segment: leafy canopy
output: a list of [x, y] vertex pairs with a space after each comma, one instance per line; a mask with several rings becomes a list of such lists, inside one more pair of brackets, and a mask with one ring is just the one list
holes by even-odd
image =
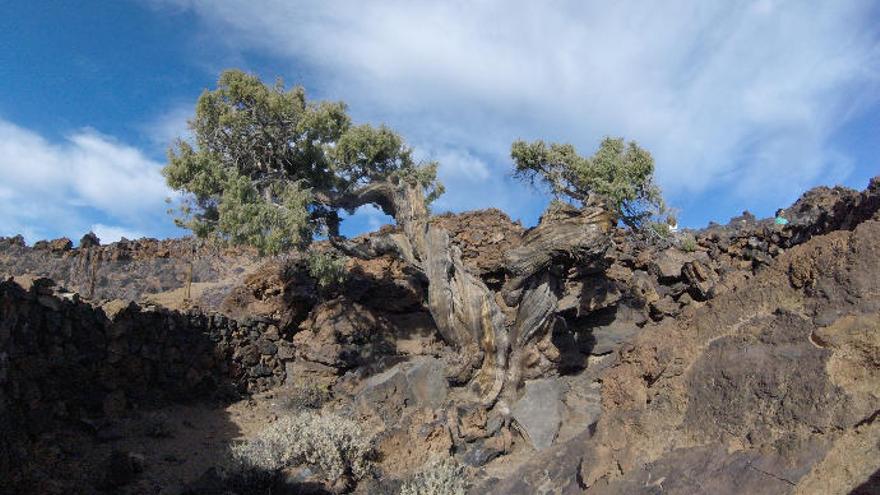
[[443, 192], [436, 178], [437, 163], [417, 164], [412, 157], [412, 151], [398, 134], [385, 126], [353, 125], [343, 102], [309, 101], [302, 86], [286, 89], [280, 78], [273, 86], [265, 85], [258, 77], [236, 70], [222, 72], [216, 89], [203, 92], [196, 105], [195, 115], [189, 123], [194, 136], [193, 144], [179, 139], [169, 152], [168, 162], [163, 171], [169, 186], [184, 193], [176, 222], [201, 237], [215, 235], [232, 243], [253, 245], [265, 252], [275, 253], [308, 244], [317, 233], [338, 234], [339, 214], [343, 198], [372, 182], [387, 180], [404, 180], [421, 186], [430, 201]]
[[606, 207], [627, 225], [638, 227], [647, 219], [662, 212], [664, 207], [660, 188], [653, 182], [654, 162], [649, 152], [640, 147], [633, 140], [626, 144], [622, 138], [604, 138], [596, 153], [590, 157], [581, 157], [571, 144], [546, 143], [540, 140], [528, 143], [519, 139], [512, 144], [511, 153], [516, 168], [514, 177], [532, 183], [538, 182], [546, 186], [556, 198], [564, 197], [585, 204], [595, 200], [603, 201]]

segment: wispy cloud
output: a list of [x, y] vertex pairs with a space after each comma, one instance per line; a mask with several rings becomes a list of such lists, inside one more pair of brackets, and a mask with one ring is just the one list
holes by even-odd
[[98, 223], [100, 224], [92, 225], [90, 230], [99, 238], [102, 243], [109, 243], [118, 241], [124, 238], [131, 240], [138, 239], [145, 237], [141, 232], [133, 231], [123, 227], [106, 225]]
[[349, 100], [358, 117], [391, 122], [416, 143], [446, 159], [441, 173], [451, 185], [472, 192], [474, 180], [498, 183], [496, 191], [467, 206], [487, 206], [504, 194], [513, 214], [524, 207], [514, 198], [523, 192], [502, 179], [510, 166], [505, 151], [515, 137], [566, 140], [588, 153], [605, 133], [639, 140], [655, 154], [661, 183], [674, 198], [718, 189], [759, 202], [783, 201], [810, 183], [843, 180], [849, 167], [846, 157], [829, 143], [834, 131], [878, 95], [878, 44], [869, 1], [806, 2], [765, 0], [732, 2], [675, 1], [650, 3], [561, 1], [550, 3], [521, 1], [449, 2], [381, 0], [366, 2], [203, 0], [161, 0], [195, 12], [245, 51], [256, 50], [285, 58], [294, 66], [309, 66], [323, 95]]
[[154, 228], [165, 210], [164, 199], [170, 194], [159, 171], [161, 166], [138, 151], [92, 129], [83, 129], [72, 133], [62, 142], [51, 142], [37, 133], [0, 119], [0, 175], [3, 179], [0, 192], [0, 235], [22, 233], [31, 241], [44, 237], [59, 235], [78, 236], [88, 231], [96, 216], [111, 219], [125, 229]]
[[192, 117], [194, 112], [192, 103], [188, 103], [183, 105], [178, 105], [171, 108], [149, 121], [141, 127], [142, 132], [147, 136], [154, 147], [158, 150], [164, 152], [178, 139], [192, 140], [192, 133], [188, 126], [188, 122]]

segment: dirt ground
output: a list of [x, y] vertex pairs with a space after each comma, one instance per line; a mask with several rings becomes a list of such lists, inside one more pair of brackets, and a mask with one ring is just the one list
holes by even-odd
[[134, 460], [140, 471], [133, 482], [119, 488], [111, 488], [105, 492], [127, 495], [157, 494], [168, 495], [181, 493], [187, 483], [195, 481], [209, 469], [223, 464], [229, 445], [254, 435], [285, 413], [283, 399], [273, 391], [225, 405], [211, 404], [172, 405], [148, 411], [131, 411], [123, 417], [82, 424], [80, 428], [49, 434], [40, 439], [37, 448], [42, 451], [47, 462], [29, 469], [50, 473], [54, 476], [38, 476], [37, 479], [56, 479], [36, 488], [33, 493], [60, 494], [70, 495], [69, 491], [61, 489], [61, 485], [88, 486], [87, 481], [116, 474], [107, 461], [115, 451]]

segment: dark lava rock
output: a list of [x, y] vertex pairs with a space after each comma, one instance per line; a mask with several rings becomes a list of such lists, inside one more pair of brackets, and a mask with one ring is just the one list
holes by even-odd
[[143, 462], [141, 458], [133, 454], [117, 451], [113, 451], [98, 467], [96, 473], [97, 479], [95, 484], [98, 489], [108, 491], [120, 488], [134, 481], [138, 474], [143, 471]]

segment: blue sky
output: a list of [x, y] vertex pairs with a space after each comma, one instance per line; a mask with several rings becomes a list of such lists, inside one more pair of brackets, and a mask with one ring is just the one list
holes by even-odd
[[[107, 242], [123, 236], [181, 236], [166, 213], [168, 192], [159, 173], [169, 141], [187, 131], [185, 123], [201, 90], [213, 86], [221, 69], [235, 67], [304, 86], [312, 97], [347, 100], [356, 121], [387, 123], [402, 132], [421, 157], [439, 160], [447, 192], [436, 208], [457, 211], [496, 206], [527, 225], [534, 224], [547, 201], [542, 194], [510, 180], [509, 143], [517, 138], [567, 141], [588, 155], [605, 134], [635, 139], [655, 155], [658, 180], [686, 226], [704, 226], [709, 220], [724, 221], [746, 208], [762, 216], [792, 202], [804, 189], [817, 184], [842, 184], [861, 189], [880, 169], [880, 7], [869, 1], [810, 2], [762, 0], [738, 2], [459, 1], [437, 2], [376, 0], [372, 2], [199, 0], [32, 2], [6, 0], [0, 10], [0, 235], [24, 234], [29, 241], [63, 235], [76, 239], [92, 228]], [[349, 234], [371, 229], [388, 219], [368, 208], [344, 225]]]

